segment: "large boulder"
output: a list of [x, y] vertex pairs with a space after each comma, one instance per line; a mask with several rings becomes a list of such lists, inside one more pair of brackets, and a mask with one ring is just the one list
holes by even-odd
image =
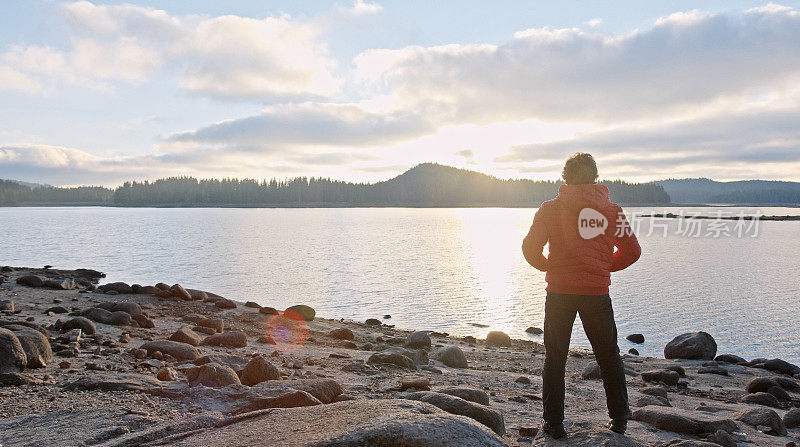
[[180, 328], [174, 333], [170, 336], [169, 340], [173, 341], [178, 342], [189, 344], [193, 346], [198, 346], [200, 343], [200, 337], [188, 326], [185, 325]]
[[486, 343], [490, 345], [510, 347], [511, 345], [511, 340], [509, 336], [505, 333], [501, 331], [492, 331], [487, 334]]
[[240, 379], [242, 384], [249, 386], [253, 386], [268, 380], [278, 380], [281, 378], [279, 370], [273, 365], [261, 356], [257, 356], [253, 358], [241, 372]]
[[111, 312], [99, 307], [92, 307], [81, 312], [81, 315], [96, 322], [105, 324], [121, 326], [128, 326], [132, 324], [132, 320], [131, 315], [123, 311], [119, 311]]
[[400, 348], [394, 347], [396, 348], [388, 348], [382, 351], [374, 353], [368, 358], [367, 362], [370, 363], [390, 364], [409, 369], [416, 369], [416, 364], [418, 359], [414, 352]]
[[800, 373], [800, 368], [796, 365], [792, 364], [781, 359], [772, 359], [765, 362], [763, 366], [765, 369], [776, 372], [793, 376]]
[[17, 336], [11, 331], [4, 328], [0, 328], [0, 373], [12, 373], [22, 371], [27, 364], [27, 356]]
[[82, 377], [64, 386], [64, 390], [69, 391], [129, 391], [142, 392], [150, 394], [160, 394], [162, 387], [160, 381], [153, 376], [140, 374], [128, 373], [115, 373], [113, 374], [99, 374]]
[[332, 403], [343, 391], [340, 384], [336, 380], [327, 378], [319, 379], [299, 379], [277, 380], [270, 380], [259, 383], [254, 387], [261, 389], [290, 388], [308, 393], [324, 404]]
[[467, 360], [462, 350], [456, 346], [445, 346], [434, 350], [432, 357], [448, 366], [455, 368], [467, 368], [468, 364]]
[[95, 307], [101, 308], [106, 310], [110, 312], [115, 312], [120, 311], [125, 312], [131, 315], [137, 315], [143, 313], [141, 306], [139, 304], [130, 302], [126, 302], [106, 302], [97, 304]]
[[[195, 447], [199, 445], [224, 445], [230, 447], [249, 447], [255, 444], [286, 447], [394, 446], [417, 447], [427, 446], [446, 447], [502, 447], [506, 445], [499, 437], [480, 424], [468, 418], [447, 413], [429, 404], [414, 401], [390, 399], [362, 399], [330, 404], [271, 410], [248, 417], [231, 418], [230, 422], [208, 421], [206, 426], [219, 428], [211, 430], [200, 430], [196, 423], [185, 429], [186, 435], [176, 437], [174, 443], [175, 447]], [[162, 433], [170, 426], [170, 433], [175, 432], [173, 421], [158, 428], [147, 437], [137, 433], [126, 439], [126, 445], [136, 445], [147, 444], [159, 439], [158, 433]], [[292, 427], [285, 430], [265, 429], [265, 427]]]
[[315, 317], [315, 310], [309, 306], [300, 304], [301, 305], [295, 305], [288, 308], [284, 311], [284, 316], [295, 319], [301, 319], [307, 321], [313, 321]]
[[800, 408], [793, 408], [784, 414], [783, 421], [785, 428], [789, 429], [800, 428]]
[[431, 347], [431, 340], [428, 331], [415, 331], [407, 336], [404, 342], [404, 346], [414, 349], [429, 348]]
[[90, 335], [96, 333], [96, 327], [94, 323], [90, 320], [84, 317], [79, 316], [71, 319], [65, 322], [61, 327], [61, 331], [68, 331], [74, 329], [80, 329], [83, 334]]
[[733, 420], [710, 413], [695, 411], [684, 410], [673, 407], [657, 406], [645, 406], [635, 411], [632, 416], [632, 419], [649, 424], [657, 428], [668, 431], [685, 434], [696, 435], [702, 433], [713, 433], [720, 429], [729, 432], [737, 431], [738, 427]]
[[170, 287], [169, 291], [173, 297], [179, 298], [186, 301], [191, 301], [192, 297], [190, 293], [184, 288], [179, 284], [175, 284]]
[[755, 377], [746, 384], [745, 388], [748, 393], [767, 392], [771, 387], [779, 386], [777, 382], [773, 378], [767, 377]]
[[699, 332], [687, 333], [677, 336], [667, 344], [664, 349], [664, 356], [668, 359], [693, 359], [712, 360], [716, 355], [717, 349], [717, 345], [714, 339], [710, 334], [701, 331]]
[[449, 413], [465, 416], [475, 420], [485, 425], [501, 436], [505, 434], [505, 427], [502, 413], [487, 406], [468, 401], [453, 395], [427, 391], [422, 391], [409, 394], [405, 397], [410, 400], [414, 400], [429, 403]]
[[775, 411], [764, 408], [753, 408], [755, 409], [746, 410], [735, 415], [735, 419], [746, 423], [754, 427], [763, 426], [770, 427], [775, 434], [783, 436], [787, 435], [787, 429], [782, 419]]
[[98, 286], [97, 289], [103, 292], [107, 292], [112, 291], [116, 292], [120, 294], [133, 294], [133, 290], [131, 286], [126, 283], [122, 282], [112, 282], [114, 283], [109, 283]]
[[47, 338], [41, 333], [35, 330], [26, 328], [26, 329], [13, 331], [19, 341], [26, 355], [28, 363], [37, 358], [41, 360], [45, 365], [51, 362], [53, 358], [51, 346]]
[[187, 378], [190, 384], [195, 385], [203, 385], [209, 387], [218, 388], [241, 383], [239, 378], [235, 371], [228, 366], [215, 363], [209, 363], [199, 367], [193, 368], [186, 371]]
[[43, 286], [49, 288], [60, 290], [71, 290], [76, 288], [76, 284], [73, 278], [62, 278], [58, 279], [48, 279], [44, 281]]
[[436, 390], [436, 392], [452, 395], [473, 402], [484, 405], [489, 405], [490, 400], [488, 395], [485, 391], [473, 388], [456, 386], [447, 387]]
[[757, 393], [748, 394], [744, 395], [740, 400], [740, 402], [753, 404], [762, 405], [774, 408], [780, 408], [779, 402], [776, 396], [767, 392], [755, 392]]
[[145, 343], [141, 347], [141, 349], [145, 349], [148, 355], [152, 355], [154, 352], [159, 351], [163, 354], [167, 354], [178, 360], [195, 360], [200, 357], [199, 351], [193, 345], [167, 340], [159, 340]]
[[224, 331], [224, 320], [220, 318], [210, 318], [201, 316], [200, 318], [195, 320], [195, 322], [198, 326], [211, 328], [215, 330], [216, 332], [220, 333]]
[[205, 338], [200, 344], [204, 345], [227, 347], [245, 347], [247, 344], [247, 335], [240, 331], [228, 331], [223, 333], [211, 335]]
[[39, 277], [35, 275], [28, 275], [17, 278], [16, 283], [22, 285], [30, 287], [41, 287], [44, 285], [44, 281]]

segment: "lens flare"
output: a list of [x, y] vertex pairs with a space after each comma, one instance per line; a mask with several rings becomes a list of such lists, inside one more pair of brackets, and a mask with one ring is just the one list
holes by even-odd
[[273, 315], [268, 318], [265, 324], [265, 334], [273, 339], [281, 351], [293, 351], [302, 347], [308, 339], [309, 331], [304, 320], [298, 313], [291, 311], [285, 311], [285, 312]]

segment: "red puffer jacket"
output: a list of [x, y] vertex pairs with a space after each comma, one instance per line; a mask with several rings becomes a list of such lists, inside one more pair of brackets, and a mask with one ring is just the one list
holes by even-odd
[[[621, 270], [633, 264], [641, 256], [641, 249], [620, 207], [610, 201], [608, 189], [603, 185], [588, 184], [584, 185], [562, 185], [555, 199], [543, 203], [535, 214], [533, 223], [521, 246], [526, 259], [533, 267], [546, 272], [547, 292], [587, 295], [602, 295], [609, 292], [610, 272]], [[543, 246], [549, 242], [549, 255], [546, 259], [542, 254]]]

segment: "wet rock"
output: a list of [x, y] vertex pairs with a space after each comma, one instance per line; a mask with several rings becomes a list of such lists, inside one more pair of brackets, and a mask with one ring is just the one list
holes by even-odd
[[468, 368], [468, 363], [466, 357], [461, 349], [456, 346], [444, 346], [435, 350], [432, 355], [433, 359], [437, 360], [450, 367], [457, 368]]
[[192, 297], [190, 293], [182, 286], [179, 284], [175, 284], [169, 288], [169, 291], [173, 297], [178, 298], [185, 301], [191, 301]]
[[757, 393], [748, 394], [744, 396], [740, 399], [740, 402], [745, 403], [755, 404], [767, 406], [775, 408], [780, 408], [780, 404], [775, 396], [766, 392], [755, 392]]
[[107, 292], [112, 291], [116, 292], [120, 294], [132, 294], [133, 290], [129, 284], [122, 282], [114, 282], [98, 286], [97, 289], [103, 292]]
[[644, 372], [641, 374], [642, 378], [645, 382], [660, 382], [664, 383], [668, 385], [675, 385], [679, 382], [680, 376], [677, 372], [670, 370], [663, 369], [665, 370], [653, 370]]
[[177, 342], [184, 343], [194, 346], [198, 346], [201, 340], [199, 336], [187, 326], [183, 326], [179, 329], [169, 337], [169, 340]]
[[200, 353], [194, 346], [184, 343], [167, 340], [159, 340], [145, 343], [140, 347], [146, 350], [148, 355], [150, 356], [157, 351], [171, 356], [178, 360], [195, 360], [200, 357]]
[[242, 371], [240, 379], [242, 384], [249, 386], [253, 386], [268, 380], [278, 380], [281, 378], [279, 370], [273, 365], [261, 356], [257, 356], [252, 359]]
[[61, 331], [68, 331], [74, 329], [80, 329], [84, 335], [91, 335], [96, 333], [96, 327], [94, 323], [90, 320], [84, 317], [77, 316], [65, 322], [61, 327]]
[[230, 331], [219, 334], [210, 335], [201, 342], [201, 344], [205, 345], [227, 347], [245, 347], [247, 344], [247, 337], [242, 331]]
[[20, 285], [31, 287], [41, 287], [44, 285], [44, 281], [39, 277], [35, 275], [28, 275], [17, 278], [16, 283]]
[[429, 348], [431, 347], [431, 340], [429, 335], [429, 331], [415, 331], [407, 336], [404, 342], [404, 346], [410, 348], [414, 349]]
[[800, 428], [800, 408], [793, 408], [786, 413], [783, 418], [783, 422], [785, 426], [785, 428], [789, 429]]
[[223, 387], [234, 384], [240, 384], [239, 378], [235, 371], [228, 366], [215, 363], [208, 363], [197, 368], [193, 368], [186, 371], [187, 378], [191, 385], [202, 385], [215, 388]]
[[291, 318], [297, 319], [301, 319], [307, 321], [313, 321], [315, 317], [315, 310], [309, 306], [300, 304], [302, 305], [295, 305], [288, 308], [284, 311], [284, 316]]
[[536, 335], [540, 335], [544, 333], [543, 329], [536, 327], [531, 326], [526, 329], [525, 332], [528, 333]]
[[427, 391], [422, 391], [409, 394], [406, 399], [429, 403], [449, 413], [468, 417], [482, 423], [501, 436], [505, 434], [505, 427], [502, 413], [487, 406], [468, 401], [452, 395]]
[[747, 361], [741, 357], [731, 354], [722, 354], [715, 357], [714, 360], [718, 362], [732, 363], [735, 364], [747, 363]]
[[328, 336], [334, 339], [341, 340], [347, 340], [351, 341], [355, 339], [354, 333], [350, 329], [344, 328], [338, 328], [329, 332]]
[[13, 332], [4, 328], [0, 328], [0, 373], [12, 373], [20, 371], [24, 369], [28, 362], [26, 354], [19, 340]]
[[778, 385], [786, 390], [795, 391], [800, 391], [800, 384], [796, 381], [792, 379], [778, 376], [772, 378]]
[[259, 309], [261, 308], [261, 305], [255, 302], [251, 301], [247, 301], [244, 305], [245, 307]]
[[631, 334], [625, 337], [627, 338], [625, 339], [633, 343], [640, 344], [644, 343], [645, 339], [644, 335], [639, 333], [634, 333], [636, 334]]
[[737, 431], [738, 427], [733, 420], [708, 413], [685, 410], [673, 407], [651, 406], [646, 406], [635, 411], [632, 416], [632, 419], [649, 424], [660, 429], [678, 433], [694, 435], [705, 433], [712, 433], [718, 430], [722, 430], [730, 432]]
[[638, 356], [640, 355], [639, 351], [634, 348], [630, 348], [628, 351], [628, 354]]
[[370, 318], [366, 320], [365, 323], [368, 326], [381, 326], [383, 323], [379, 320], [374, 318]]
[[436, 390], [436, 392], [452, 395], [468, 401], [484, 405], [489, 405], [489, 397], [487, 393], [482, 390], [466, 387], [461, 387], [455, 386], [453, 387], [447, 387]]
[[266, 315], [273, 315], [278, 314], [278, 312], [276, 308], [264, 306], [259, 308], [259, 313]]
[[701, 332], [686, 333], [676, 337], [667, 344], [664, 349], [664, 356], [668, 359], [695, 359], [712, 360], [716, 355], [717, 345], [714, 339], [710, 334], [700, 331]]
[[796, 374], [800, 374], [800, 368], [796, 365], [792, 364], [781, 359], [772, 359], [765, 362], [763, 367], [768, 370], [792, 376]]
[[27, 359], [31, 360], [38, 357], [40, 359], [46, 364], [51, 362], [53, 358], [53, 355], [50, 343], [47, 338], [41, 333], [35, 330], [26, 328], [26, 329], [14, 331], [14, 334], [17, 338], [26, 355]]
[[734, 416], [735, 419], [755, 427], [760, 426], [765, 426], [770, 428], [775, 434], [783, 436], [787, 435], [787, 429], [779, 415], [775, 411], [764, 408], [756, 408], [741, 412]]
[[0, 312], [14, 312], [14, 302], [9, 300], [0, 300]]
[[486, 343], [490, 345], [498, 346], [511, 347], [511, 340], [509, 336], [505, 333], [501, 331], [492, 331], [488, 333], [486, 339]]

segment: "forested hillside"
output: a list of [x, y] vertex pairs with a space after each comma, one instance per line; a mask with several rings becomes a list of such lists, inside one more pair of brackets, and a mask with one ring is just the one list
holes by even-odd
[[112, 202], [114, 191], [108, 188], [89, 186], [63, 188], [48, 186], [36, 186], [32, 187], [15, 181], [0, 180], [0, 205], [10, 205], [24, 203], [105, 203]]
[[[560, 182], [523, 180], [504, 180], [481, 173], [425, 162], [392, 179], [372, 184], [343, 182], [324, 178], [309, 178], [303, 177], [287, 180], [221, 179], [198, 179], [187, 177], [162, 179], [151, 182], [127, 182], [114, 192], [114, 202], [119, 205], [138, 206], [174, 206], [199, 204], [252, 206], [261, 205], [290, 206], [393, 206], [534, 206], [553, 197], [557, 192]], [[604, 182], [609, 187], [613, 200], [623, 203], [669, 203], [669, 197], [660, 186], [651, 183], [633, 184], [620, 181]]]

